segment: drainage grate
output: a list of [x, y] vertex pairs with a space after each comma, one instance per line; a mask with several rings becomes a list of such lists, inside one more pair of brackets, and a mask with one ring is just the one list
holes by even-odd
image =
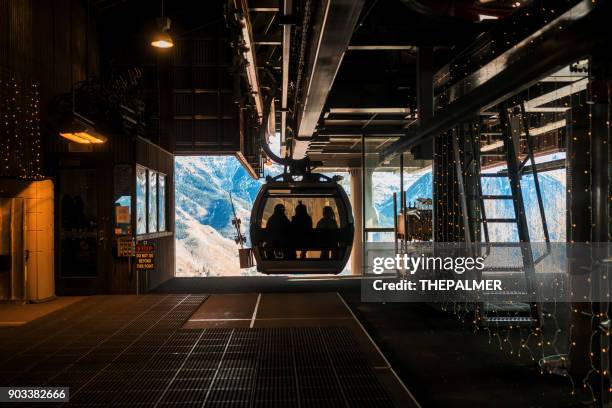
[[140, 297], [130, 296], [94, 297], [21, 327], [0, 329], [0, 386], [70, 386], [71, 402], [61, 406], [106, 407], [324, 407], [389, 407], [393, 404], [372, 370], [349, 329], [329, 327], [307, 328], [181, 329], [182, 325], [204, 300], [206, 296], [176, 295], [149, 295]]

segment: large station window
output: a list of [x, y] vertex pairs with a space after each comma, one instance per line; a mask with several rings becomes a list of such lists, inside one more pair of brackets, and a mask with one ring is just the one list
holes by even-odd
[[[236, 243], [237, 230], [232, 220], [236, 215], [241, 221], [241, 233], [247, 237], [246, 247], [251, 247], [250, 227], [253, 204], [259, 190], [264, 183], [265, 178], [253, 179], [236, 158], [231, 156], [176, 156], [175, 161], [175, 229], [176, 251], [176, 276], [185, 277], [230, 276], [259, 276], [256, 268], [240, 269], [239, 252], [240, 245]], [[312, 197], [289, 198], [280, 194], [269, 201], [263, 211], [262, 220], [264, 229], [277, 204], [284, 204], [286, 216], [291, 220], [301, 200], [312, 220], [312, 226], [316, 229], [317, 225], [323, 226], [324, 212], [330, 213], [325, 207], [331, 207], [331, 218], [335, 218], [339, 228], [344, 226], [336, 200], [332, 197], [316, 200]], [[326, 176], [341, 175], [345, 178], [339, 182], [350, 196], [349, 176], [346, 172], [335, 172]], [[275, 176], [284, 170], [279, 166], [265, 166], [266, 173]], [[315, 259], [321, 259], [321, 250], [306, 251], [305, 257]], [[343, 274], [349, 273], [348, 267]], [[333, 256], [329, 250], [329, 257]]]
[[[403, 236], [409, 241], [428, 241], [432, 239], [432, 214], [431, 201], [433, 196], [432, 183], [432, 161], [414, 157], [410, 152], [395, 156], [391, 159], [380, 162], [379, 157], [381, 151], [387, 144], [398, 140], [398, 138], [383, 139], [375, 137], [366, 138], [364, 140], [363, 151], [364, 167], [362, 177], [363, 195], [363, 213], [364, 237], [366, 243], [394, 242], [396, 233]], [[372, 249], [377, 246], [371, 245]]]
[[147, 168], [143, 166], [138, 165], [136, 171], [136, 192], [137, 234], [153, 233], [166, 231], [166, 217], [165, 213], [166, 209], [166, 175]]

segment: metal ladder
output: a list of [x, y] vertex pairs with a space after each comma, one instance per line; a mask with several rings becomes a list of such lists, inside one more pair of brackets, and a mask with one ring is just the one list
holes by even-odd
[[[499, 109], [499, 118], [507, 171], [493, 173], [481, 173], [482, 156], [491, 155], [502, 156], [498, 153], [486, 153], [481, 151], [481, 122], [476, 129], [473, 125], [461, 135], [459, 131], [452, 139], [466, 243], [470, 244], [484, 240], [485, 253], [479, 255], [486, 258], [490, 253], [490, 243], [489, 224], [502, 223], [516, 224], [520, 244], [530, 244], [530, 239], [526, 211], [521, 186], [521, 179], [529, 161], [534, 183], [547, 250], [541, 257], [535, 260], [531, 245], [520, 245], [522, 266], [489, 267], [482, 271], [483, 276], [489, 274], [495, 277], [495, 273], [523, 273], [525, 288], [517, 291], [508, 290], [500, 294], [512, 296], [519, 294], [535, 293], [535, 265], [550, 252], [549, 236], [533, 150], [534, 145], [529, 133], [527, 118], [522, 102], [520, 106], [522, 124], [526, 139], [527, 155], [522, 161], [518, 159], [521, 123], [516, 115], [510, 116], [507, 105], [503, 103]], [[482, 326], [538, 326], [541, 322], [541, 311], [536, 303], [498, 302], [492, 303], [483, 301], [478, 303], [475, 309], [477, 322]], [[512, 200], [515, 218], [491, 218], [486, 216], [485, 201]], [[510, 184], [511, 195], [483, 194], [482, 178], [506, 178]], [[463, 136], [464, 146], [463, 152], [465, 160], [461, 157], [459, 136]], [[464, 176], [468, 178], [469, 184], [464, 180]]]

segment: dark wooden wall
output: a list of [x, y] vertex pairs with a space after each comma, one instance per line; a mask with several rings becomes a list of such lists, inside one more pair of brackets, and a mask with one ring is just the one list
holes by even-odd
[[[49, 109], [57, 95], [69, 92], [74, 83], [84, 80], [89, 76], [99, 76], [99, 44], [96, 21], [93, 12], [89, 12], [88, 2], [84, 0], [0, 0], [0, 70], [28, 84], [36, 84], [39, 93], [40, 107], [40, 133], [38, 142], [45, 146], [47, 141], [55, 141], [58, 137], [50, 123]], [[22, 137], [25, 145], [32, 145], [37, 141], [25, 134]], [[44, 154], [39, 158], [41, 162], [45, 159]]]
[[[174, 277], [175, 265], [175, 253], [174, 230], [175, 224], [174, 197], [174, 156], [158, 146], [143, 138], [134, 138], [123, 135], [108, 135], [108, 142], [100, 146], [94, 152], [70, 152], [65, 148], [68, 142], [61, 140], [56, 144], [56, 149], [49, 152], [49, 162], [52, 174], [56, 179], [61, 169], [78, 169], [95, 168], [100, 177], [98, 210], [101, 230], [106, 238], [106, 244], [100, 248], [101, 254], [98, 266], [99, 273], [95, 279], [76, 279], [62, 280], [60, 272], [59, 256], [56, 263], [58, 294], [87, 294], [102, 293], [125, 294], [136, 293], [135, 259], [121, 258], [117, 256], [117, 244], [114, 234], [114, 169], [116, 165], [129, 165], [131, 169], [132, 219], [132, 231], [135, 231], [136, 217], [135, 192], [135, 165], [139, 164], [153, 170], [166, 174], [166, 232], [136, 236], [137, 241], [147, 240], [155, 245], [155, 269], [138, 274], [140, 293], [145, 292]], [[56, 248], [60, 247], [59, 231], [61, 227], [61, 220], [56, 213]], [[60, 196], [56, 193], [56, 207]]]
[[175, 245], [174, 230], [175, 226], [174, 195], [174, 156], [170, 153], [159, 147], [139, 137], [136, 142], [136, 163], [144, 166], [150, 169], [166, 174], [166, 191], [167, 195], [166, 206], [166, 219], [167, 233], [153, 234], [151, 238], [144, 236], [138, 237], [138, 241], [144, 239], [154, 243], [155, 247], [155, 268], [147, 273], [149, 277], [141, 276], [141, 288], [147, 289], [154, 288], [165, 281], [174, 277], [175, 269]]
[[0, 64], [22, 76], [39, 81], [46, 96], [59, 91], [68, 91], [73, 83], [84, 79], [89, 75], [97, 75], [99, 65], [97, 32], [95, 20], [90, 12], [88, 19], [88, 2], [81, 0], [0, 0]]
[[159, 2], [154, 7], [148, 0], [131, 0], [117, 3], [99, 10], [101, 37], [102, 72], [107, 77], [110, 73], [136, 68], [142, 71], [141, 96], [146, 105], [147, 133], [143, 136], [174, 154], [234, 154], [241, 149], [238, 105], [235, 101], [234, 90], [238, 76], [233, 67], [233, 55], [229, 30], [223, 17], [225, 0], [180, 0], [165, 3], [165, 13], [172, 21], [170, 32], [174, 40], [174, 47], [167, 49], [152, 48], [149, 43], [152, 34], [156, 29], [155, 22], [159, 14]]
[[228, 37], [220, 30], [219, 35], [184, 40], [177, 42], [172, 60], [173, 103], [173, 133], [175, 152], [180, 154], [217, 153], [233, 154], [240, 149], [238, 126], [238, 105], [234, 102], [233, 87], [233, 75], [231, 71], [231, 50]]

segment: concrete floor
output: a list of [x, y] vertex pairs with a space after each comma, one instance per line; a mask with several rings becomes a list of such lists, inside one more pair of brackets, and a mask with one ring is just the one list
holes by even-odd
[[[589, 395], [578, 387], [574, 388], [569, 379], [541, 373], [536, 361], [532, 361], [525, 353], [520, 357], [501, 351], [496, 341], [489, 343], [489, 335], [483, 330], [475, 332], [472, 323], [462, 323], [459, 318], [449, 312], [437, 310], [429, 305], [416, 303], [412, 304], [392, 303], [382, 304], [362, 303], [358, 294], [345, 295], [351, 308], [379, 346], [406, 385], [424, 407], [548, 407], [553, 408], [586, 406], [581, 402], [589, 402]], [[576, 391], [575, 396], [571, 395], [572, 390]]]
[[58, 297], [43, 303], [0, 303], [0, 327], [7, 327], [20, 326], [39, 318], [55, 312], [82, 300], [86, 298], [79, 296], [73, 296], [69, 297]]

